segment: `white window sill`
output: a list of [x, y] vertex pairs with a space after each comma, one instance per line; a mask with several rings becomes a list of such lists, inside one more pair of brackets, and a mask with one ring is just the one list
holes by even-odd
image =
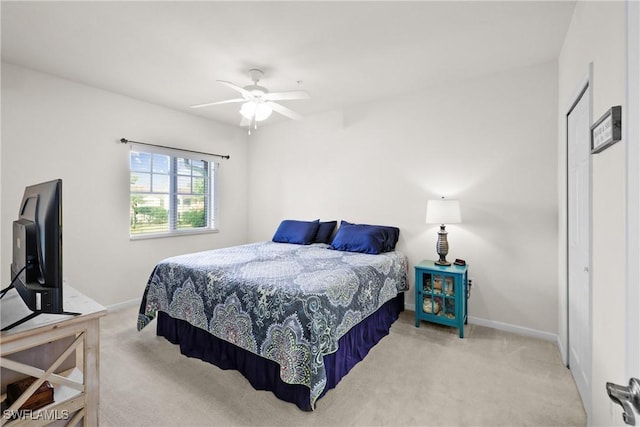
[[206, 234], [217, 233], [220, 231], [216, 228], [212, 228], [208, 229], [198, 229], [196, 230], [190, 229], [168, 232], [148, 234], [134, 235], [130, 235], [130, 241], [153, 239], [160, 238], [165, 238], [187, 236], [197, 235], [202, 234]]

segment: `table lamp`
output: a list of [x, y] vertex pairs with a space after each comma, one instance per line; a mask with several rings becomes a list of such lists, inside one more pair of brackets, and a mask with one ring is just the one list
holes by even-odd
[[460, 205], [458, 200], [445, 200], [443, 196], [441, 200], [428, 200], [426, 212], [426, 224], [440, 224], [440, 229], [436, 246], [437, 252], [439, 256], [439, 260], [435, 261], [435, 265], [448, 266], [452, 264], [445, 259], [449, 249], [447, 238], [447, 233], [445, 229], [445, 224], [461, 223]]

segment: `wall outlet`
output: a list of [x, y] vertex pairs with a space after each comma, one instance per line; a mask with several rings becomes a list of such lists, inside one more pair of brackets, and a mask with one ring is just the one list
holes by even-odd
[[468, 280], [468, 285], [469, 287], [473, 287], [477, 286], [477, 283], [475, 278], [473, 277], [469, 277]]

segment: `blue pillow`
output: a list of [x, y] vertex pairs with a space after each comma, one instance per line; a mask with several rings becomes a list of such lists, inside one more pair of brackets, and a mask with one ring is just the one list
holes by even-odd
[[313, 243], [313, 242], [318, 230], [319, 224], [319, 220], [311, 221], [283, 220], [279, 226], [275, 234], [271, 240], [275, 242], [307, 245]]
[[387, 252], [394, 251], [399, 238], [399, 228], [390, 226], [375, 225], [363, 224], [353, 224], [343, 220], [341, 223], [341, 227], [344, 225], [356, 225], [360, 227], [374, 229], [380, 229], [384, 240], [382, 252]]
[[399, 238], [399, 234], [400, 232], [399, 228], [395, 227], [387, 226], [374, 226], [380, 228], [386, 233], [385, 240], [385, 252], [394, 251]]
[[331, 243], [331, 237], [335, 228], [337, 224], [337, 221], [329, 221], [325, 222], [320, 222], [318, 230], [314, 240], [315, 243], [325, 243], [327, 244]]
[[331, 244], [330, 248], [338, 250], [353, 252], [357, 252], [369, 254], [379, 254], [387, 251], [388, 243], [387, 245], [388, 231], [384, 227], [374, 226], [363, 224], [353, 224], [343, 221]]

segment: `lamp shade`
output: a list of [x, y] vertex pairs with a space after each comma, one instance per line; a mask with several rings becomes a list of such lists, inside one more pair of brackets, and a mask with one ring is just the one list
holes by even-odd
[[249, 120], [251, 120], [255, 117], [255, 121], [261, 121], [265, 120], [270, 116], [272, 112], [272, 108], [267, 103], [250, 100], [241, 105], [240, 113]]
[[460, 205], [458, 200], [446, 200], [443, 199], [439, 200], [427, 200], [426, 219], [426, 223], [431, 224], [448, 224], [461, 223], [461, 218]]

